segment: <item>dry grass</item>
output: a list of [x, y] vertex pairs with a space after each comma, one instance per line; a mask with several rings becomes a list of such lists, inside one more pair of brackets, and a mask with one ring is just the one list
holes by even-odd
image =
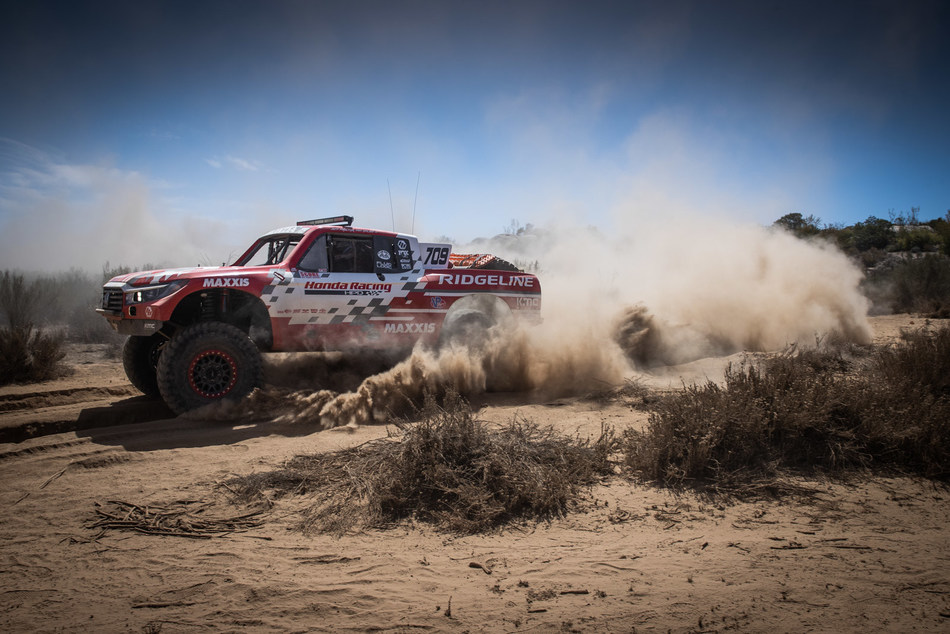
[[627, 468], [645, 479], [675, 486], [691, 484], [728, 492], [742, 492], [750, 483], [774, 480], [787, 473], [839, 473], [856, 468], [874, 468], [944, 479], [950, 475], [950, 328], [910, 334], [897, 346], [874, 350], [858, 363], [844, 356], [840, 349], [809, 350], [727, 368], [723, 387], [714, 383], [684, 388], [682, 392], [656, 402], [646, 431], [627, 431], [622, 442]]
[[17, 382], [33, 382], [49, 380], [67, 374], [68, 370], [63, 363], [65, 357], [64, 340], [62, 335], [57, 333], [44, 333], [28, 324], [9, 328], [0, 328], [0, 385]]
[[607, 429], [595, 441], [572, 439], [524, 420], [495, 428], [474, 418], [468, 404], [456, 394], [449, 393], [441, 407], [429, 396], [417, 423], [400, 422], [394, 435], [347, 450], [326, 454], [297, 456], [274, 471], [232, 479], [225, 484], [239, 500], [249, 501], [263, 496], [310, 495], [315, 500], [305, 511], [301, 526], [306, 531], [344, 532], [358, 526], [383, 526], [408, 518], [431, 523], [446, 531], [472, 533], [494, 528], [517, 518], [548, 518], [564, 514], [582, 488], [613, 470], [609, 457], [616, 443]]

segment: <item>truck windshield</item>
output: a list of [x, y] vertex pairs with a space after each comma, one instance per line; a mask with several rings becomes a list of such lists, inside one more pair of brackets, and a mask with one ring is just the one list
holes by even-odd
[[299, 234], [284, 234], [264, 237], [253, 248], [236, 262], [234, 266], [261, 266], [276, 265], [283, 261], [300, 241], [303, 236]]

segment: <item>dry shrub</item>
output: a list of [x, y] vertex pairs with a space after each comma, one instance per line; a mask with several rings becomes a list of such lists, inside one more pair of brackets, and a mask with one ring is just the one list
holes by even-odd
[[835, 350], [808, 350], [728, 367], [723, 386], [711, 382], [684, 388], [680, 394], [657, 401], [645, 432], [628, 431], [622, 441], [627, 467], [644, 478], [671, 485], [698, 484], [722, 491], [741, 492], [748, 484], [789, 473], [838, 472], [860, 467], [880, 468], [944, 479], [950, 474], [950, 328], [931, 333], [921, 331], [895, 347], [876, 350], [864, 363], [852, 363]]
[[441, 407], [428, 395], [418, 423], [402, 422], [392, 436], [339, 452], [295, 457], [273, 472], [234, 478], [225, 484], [242, 501], [266, 494], [278, 497], [289, 494], [312, 495], [317, 500], [305, 510], [301, 527], [306, 531], [343, 532], [355, 526], [382, 526], [410, 517], [452, 532], [473, 533], [490, 529], [516, 518], [545, 518], [564, 514], [580, 489], [613, 470], [608, 457], [616, 443], [606, 429], [596, 441], [573, 439], [526, 421], [515, 421], [497, 428], [475, 419], [466, 401], [450, 391]]
[[638, 410], [649, 410], [653, 404], [662, 397], [637, 378], [625, 378], [620, 385], [612, 385], [590, 392], [583, 397], [585, 400], [605, 405], [609, 403], [618, 403], [630, 408]]
[[66, 372], [62, 362], [65, 356], [63, 347], [64, 337], [59, 332], [45, 332], [35, 327], [36, 319], [40, 314], [40, 308], [47, 306], [52, 295], [48, 285], [40, 279], [27, 283], [23, 275], [4, 271], [0, 276], [0, 316], [3, 324], [0, 328], [0, 385], [16, 382], [30, 382], [46, 380], [60, 376]]
[[16, 382], [32, 382], [48, 380], [66, 374], [66, 369], [62, 362], [65, 357], [62, 335], [57, 333], [44, 333], [28, 325], [9, 328], [0, 328], [0, 385]]
[[896, 257], [890, 261], [870, 272], [864, 286], [865, 292], [879, 310], [887, 310], [894, 313], [909, 312], [921, 313], [940, 318], [950, 317], [950, 258], [936, 254], [928, 254], [922, 257], [906, 259]]
[[879, 462], [894, 465], [901, 469], [929, 477], [945, 479], [950, 475], [950, 326], [933, 330], [928, 328], [905, 334], [901, 344], [879, 350], [867, 372], [861, 389], [854, 397], [858, 405], [862, 406], [863, 424], [874, 443], [871, 448]]

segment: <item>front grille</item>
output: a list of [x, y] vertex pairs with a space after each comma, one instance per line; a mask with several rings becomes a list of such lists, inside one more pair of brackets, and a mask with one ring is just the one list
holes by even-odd
[[103, 292], [101, 308], [107, 310], [112, 311], [121, 312], [123, 304], [123, 291], [120, 289], [104, 289]]

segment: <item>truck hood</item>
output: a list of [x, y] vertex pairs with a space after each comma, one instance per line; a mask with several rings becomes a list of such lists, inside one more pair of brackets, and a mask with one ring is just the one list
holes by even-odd
[[147, 271], [139, 271], [117, 276], [109, 280], [108, 284], [128, 284], [134, 286], [140, 286], [162, 284], [179, 280], [191, 280], [212, 277], [240, 276], [245, 277], [263, 273], [268, 273], [276, 268], [272, 266], [256, 267], [222, 266], [216, 267], [198, 267], [163, 269], [159, 269]]

